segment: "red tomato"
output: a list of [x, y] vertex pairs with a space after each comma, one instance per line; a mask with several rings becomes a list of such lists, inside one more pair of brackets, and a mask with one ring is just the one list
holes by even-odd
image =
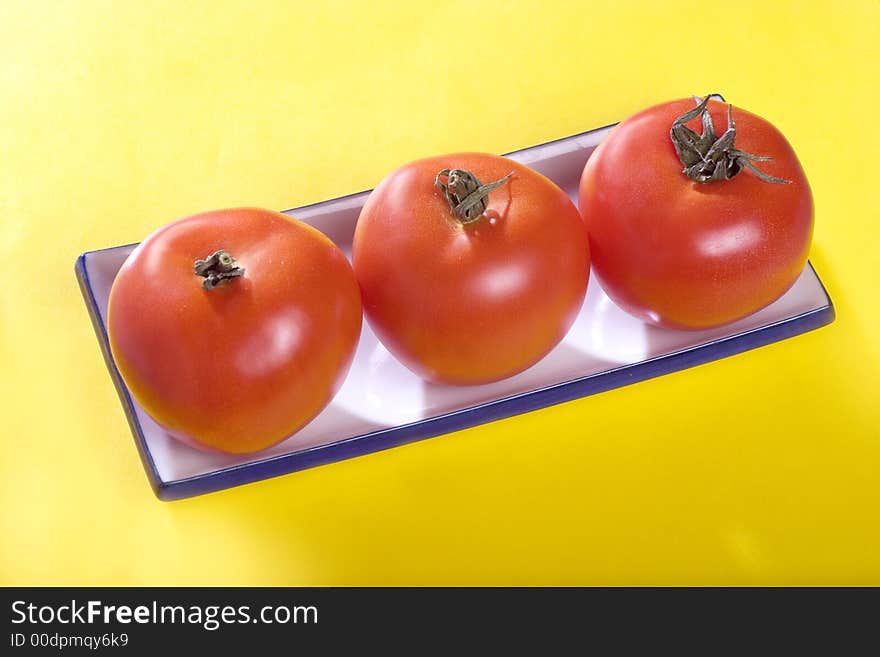
[[353, 246], [353, 263], [363, 296], [366, 315], [380, 340], [403, 364], [427, 380], [455, 384], [482, 384], [514, 375], [537, 362], [564, 337], [582, 305], [588, 281], [590, 263], [585, 225], [567, 195], [547, 178], [521, 164], [492, 154], [466, 153], [424, 159], [407, 164], [386, 177], [370, 195], [358, 219]]
[[[192, 444], [231, 453], [257, 452], [282, 440], [310, 421], [332, 398], [351, 364], [361, 329], [362, 313], [358, 287], [347, 258], [328, 238], [314, 228], [273, 211], [243, 208], [208, 212], [181, 219], [156, 231], [134, 250], [116, 277], [110, 294], [108, 326], [112, 354], [126, 385], [145, 411], [174, 436]], [[220, 250], [229, 255], [209, 258]]]
[[[732, 110], [736, 134], [728, 130], [728, 105], [710, 100], [701, 128], [700, 110], [691, 98], [650, 107], [619, 124], [588, 160], [580, 182], [579, 205], [589, 230], [594, 271], [605, 291], [618, 305], [642, 320], [670, 328], [699, 329], [725, 324], [749, 315], [779, 298], [795, 281], [805, 265], [812, 235], [813, 205], [808, 182], [794, 152], [782, 134], [766, 120], [739, 108]], [[675, 127], [684, 159], [680, 159], [670, 133], [674, 122], [689, 111], [695, 117], [684, 122], [691, 130]], [[692, 179], [682, 171], [689, 162], [693, 178], [718, 178], [704, 183]], [[714, 143], [716, 148], [705, 158], [694, 150], [708, 151]], [[771, 158], [743, 160], [745, 153]], [[761, 179], [761, 175], [775, 176], [776, 180]], [[704, 132], [713, 125], [715, 134]]]

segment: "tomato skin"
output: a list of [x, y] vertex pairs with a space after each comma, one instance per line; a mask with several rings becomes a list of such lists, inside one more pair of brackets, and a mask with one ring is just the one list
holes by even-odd
[[[528, 167], [499, 156], [476, 153], [459, 153], [414, 161], [389, 174], [370, 195], [358, 219], [353, 246], [353, 263], [362, 292], [366, 317], [381, 341], [398, 360], [427, 381], [462, 385], [486, 383], [512, 376], [539, 361], [564, 337], [582, 306], [589, 276], [590, 260], [585, 226], [573, 203], [554, 183]], [[464, 225], [454, 216], [441, 190], [434, 186], [435, 176], [443, 169], [468, 169], [485, 185], [514, 171], [513, 178], [489, 194], [487, 211], [477, 221]]]
[[[264, 449], [288, 437], [312, 419], [332, 398], [350, 367], [360, 333], [362, 316], [359, 290], [350, 265], [344, 254], [325, 236], [312, 227], [270, 210], [240, 208], [202, 213], [173, 222], [154, 232], [131, 253], [112, 285], [108, 313], [108, 330], [113, 357], [126, 385], [145, 411], [173, 436], [189, 444], [230, 453], [247, 453]], [[220, 249], [227, 251], [246, 272], [210, 290], [202, 289], [202, 279], [193, 273], [194, 262]]]
[[[755, 163], [765, 173], [790, 181], [790, 185], [764, 182], [745, 169], [730, 180], [696, 183], [685, 176], [668, 132], [676, 118], [695, 107], [693, 99], [683, 99], [650, 107], [619, 124], [589, 158], [579, 186], [579, 207], [588, 227], [595, 275], [610, 298], [629, 313], [649, 323], [670, 328], [696, 330], [722, 325], [749, 315], [776, 300], [790, 288], [805, 266], [813, 231], [813, 204], [809, 184], [794, 152], [784, 136], [767, 120], [734, 106], [733, 115], [736, 125], [735, 148], [752, 154], [773, 157], [772, 161]], [[720, 136], [727, 127], [727, 104], [710, 100], [709, 107], [716, 133]], [[700, 135], [702, 131], [699, 117], [686, 124]]]

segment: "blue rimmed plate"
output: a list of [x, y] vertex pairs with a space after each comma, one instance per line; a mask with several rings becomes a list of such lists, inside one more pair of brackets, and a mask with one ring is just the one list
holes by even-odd
[[[450, 387], [425, 383], [395, 361], [365, 324], [350, 374], [332, 403], [308, 425], [279, 445], [254, 455], [224, 455], [196, 450], [169, 437], [130, 396], [110, 353], [106, 325], [108, 295], [115, 276], [135, 244], [83, 253], [76, 262], [76, 273], [102, 351], [154, 491], [161, 500], [185, 498], [373, 452], [596, 393], [714, 360], [818, 328], [834, 320], [833, 304], [810, 263], [793, 286], [781, 299], [750, 317], [721, 328], [699, 332], [680, 332], [648, 326], [617, 309], [592, 277], [583, 309], [566, 338], [543, 360], [518, 376], [486, 386]], [[531, 166], [556, 182], [576, 200], [578, 180], [586, 160], [612, 125], [508, 154], [510, 158]], [[368, 191], [287, 211], [298, 218], [319, 228], [349, 254], [355, 223]]]

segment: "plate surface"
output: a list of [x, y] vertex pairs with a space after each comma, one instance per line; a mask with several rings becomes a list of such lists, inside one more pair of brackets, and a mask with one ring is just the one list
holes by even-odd
[[[401, 366], [377, 340], [366, 322], [349, 376], [333, 401], [311, 423], [282, 443], [255, 455], [237, 456], [202, 452], [170, 438], [132, 399], [111, 357], [106, 330], [107, 302], [113, 279], [135, 244], [83, 253], [76, 262], [76, 272], [104, 357], [115, 384], [151, 484], [159, 499], [170, 500], [206, 493], [384, 449], [599, 392], [710, 361], [812, 330], [834, 320], [833, 305], [810, 263], [792, 288], [776, 302], [747, 318], [721, 328], [699, 332], [682, 332], [648, 326], [617, 309], [592, 276], [584, 305], [567, 337], [543, 360], [525, 372], [504, 381], [482, 386], [450, 387], [426, 383]], [[575, 200], [579, 176], [588, 157], [613, 125], [508, 154], [510, 158], [528, 165], [555, 181]], [[349, 255], [356, 220], [368, 191], [286, 211], [324, 232]]]

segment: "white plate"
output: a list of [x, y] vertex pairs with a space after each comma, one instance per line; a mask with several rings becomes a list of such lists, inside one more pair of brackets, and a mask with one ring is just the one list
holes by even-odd
[[[592, 276], [585, 303], [569, 334], [546, 358], [528, 370], [509, 379], [484, 386], [454, 387], [425, 383], [397, 362], [376, 338], [366, 322], [349, 376], [333, 401], [312, 422], [284, 442], [257, 454], [238, 456], [204, 452], [184, 445], [169, 436], [131, 399], [110, 355], [106, 331], [107, 300], [115, 276], [134, 244], [85, 253], [77, 260], [77, 274], [109, 369], [113, 377], [154, 490], [161, 499], [174, 499], [208, 492], [405, 443], [582, 396], [712, 360], [810, 330], [834, 320], [833, 305], [810, 264], [792, 288], [778, 301], [748, 318], [720, 328], [699, 332], [674, 331], [646, 325], [616, 308]], [[611, 126], [512, 153], [507, 156], [532, 167], [556, 182], [576, 200], [578, 180], [587, 158]], [[292, 215], [322, 230], [349, 255], [355, 223], [368, 191], [288, 211]]]

